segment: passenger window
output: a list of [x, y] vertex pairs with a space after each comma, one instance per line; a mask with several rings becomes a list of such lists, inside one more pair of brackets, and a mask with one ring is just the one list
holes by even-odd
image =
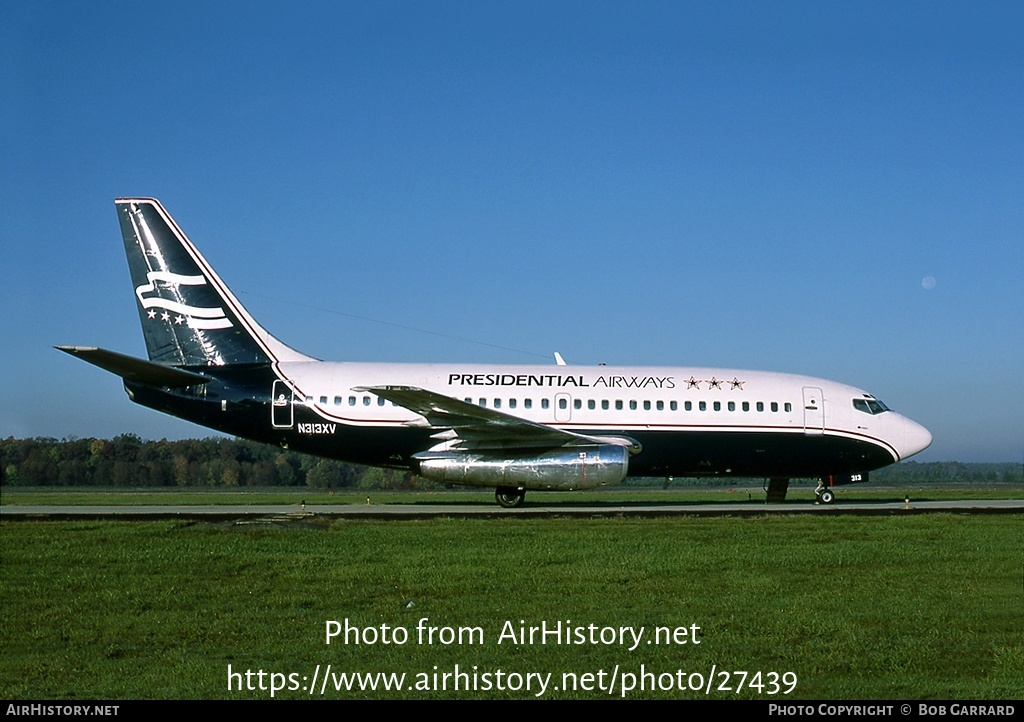
[[771, 411], [774, 412], [778, 412], [779, 408], [779, 406], [777, 402], [771, 402]]
[[686, 411], [692, 411], [692, 402], [690, 401], [686, 401], [684, 406]]
[[568, 403], [566, 399], [565, 398], [561, 398], [559, 399], [558, 400], [559, 404], [559, 409], [563, 410], [568, 408]]
[[678, 402], [674, 400], [670, 402], [670, 410], [673, 411], [677, 411], [678, 407]]
[[658, 400], [656, 406], [657, 410], [661, 411], [664, 410], [664, 402], [660, 400]]
[[351, 406], [355, 406], [357, 402], [357, 401], [355, 396], [352, 396], [348, 397], [348, 405]]
[[371, 402], [371, 400], [369, 396], [364, 396], [363, 399], [363, 405], [366, 406], [370, 406]]
[[342, 404], [342, 397], [338, 396], [334, 396], [334, 405], [338, 406]]
[[328, 402], [328, 397], [326, 396], [320, 396], [320, 404], [326, 405]]
[[528, 398], [524, 400], [524, 408], [529, 409], [533, 408], [532, 407], [532, 399]]
[[478, 404], [481, 408], [482, 407], [486, 408], [486, 399], [484, 398], [479, 398], [478, 400]]
[[649, 411], [651, 408], [651, 403], [648, 399], [643, 402], [643, 406], [645, 411]]
[[736, 410], [736, 405], [734, 401], [730, 401], [729, 403], [728, 401], [728, 409], [731, 413], [732, 412]]
[[576, 399], [575, 401], [574, 399], [574, 409], [578, 410], [582, 408], [582, 402], [580, 399]]
[[509, 398], [509, 409], [513, 409], [517, 408], [517, 401], [515, 398], [511, 398], [510, 400]]
[[501, 407], [501, 401], [499, 398], [495, 398], [493, 404], [493, 408], [497, 409]]
[[595, 410], [596, 408], [596, 401], [591, 399], [592, 400], [588, 400], [588, 410]]
[[609, 410], [610, 406], [610, 404], [608, 400], [602, 400], [601, 404], [602, 410]]
[[637, 404], [636, 400], [630, 400], [629, 405], [630, 410], [636, 410], [637, 408]]
[[623, 408], [623, 404], [622, 400], [616, 400], [615, 403], [615, 409], [618, 410], [622, 410]]
[[784, 411], [788, 413], [792, 411], [792, 404], [788, 402], [784, 404]]
[[699, 404], [699, 410], [701, 411], [705, 411], [707, 410], [707, 406], [706, 401], [700, 401]]
[[762, 402], [757, 402], [756, 405], [756, 409], [759, 413], [764, 411], [764, 403]]
[[541, 405], [542, 409], [548, 409], [550, 404], [549, 399], [545, 398], [544, 397], [541, 401]]
[[378, 403], [377, 401], [378, 406], [382, 407], [386, 404], [386, 400], [382, 397], [378, 397]]
[[742, 403], [742, 410], [745, 412], [749, 412], [750, 408], [750, 406], [749, 402], [745, 401], [743, 402]]

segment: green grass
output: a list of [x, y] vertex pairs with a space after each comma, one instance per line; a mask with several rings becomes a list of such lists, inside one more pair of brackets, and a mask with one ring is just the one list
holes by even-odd
[[[270, 691], [228, 691], [227, 668], [311, 676], [316, 665], [332, 664], [332, 671], [403, 672], [411, 675], [477, 667], [479, 672], [553, 672], [551, 686], [560, 685], [562, 672], [656, 672], [732, 670], [796, 673], [799, 683], [787, 699], [1019, 699], [1024, 692], [1024, 633], [1020, 612], [1024, 598], [1024, 516], [929, 515], [908, 517], [752, 518], [638, 520], [439, 520], [411, 522], [333, 521], [280, 524], [223, 524], [180, 522], [5, 522], [0, 525], [0, 699], [266, 698]], [[569, 620], [580, 625], [701, 627], [700, 645], [646, 645], [632, 652], [618, 645], [497, 644], [504, 621], [533, 625]], [[359, 627], [401, 626], [411, 633], [406, 645], [324, 643], [325, 621], [347, 619]], [[436, 626], [483, 628], [484, 644], [417, 645], [415, 625], [423, 617]], [[528, 692], [331, 692], [329, 698], [530, 697]], [[607, 693], [548, 689], [546, 698], [607, 697]], [[699, 698], [702, 692], [644, 692], [633, 697]], [[714, 690], [712, 698], [759, 697]], [[305, 693], [285, 691], [280, 697], [306, 697]]]
[[[159, 489], [4, 487], [0, 493], [0, 504], [14, 506], [27, 505], [297, 505], [304, 500], [307, 505], [366, 504], [367, 497], [375, 504], [494, 504], [493, 490], [465, 488], [448, 491], [411, 491], [359, 490], [322, 491], [301, 487], [292, 488], [202, 489], [175, 488]], [[760, 486], [746, 484], [733, 487], [679, 487], [667, 489], [611, 487], [593, 491], [567, 492], [528, 492], [526, 502], [529, 506], [550, 505], [668, 503], [764, 503], [765, 494]], [[993, 499], [1024, 499], [1024, 485], [994, 485], [977, 483], [961, 485], [922, 485], [890, 486], [873, 484], [838, 488], [838, 500], [892, 502], [901, 502], [908, 496], [914, 501]], [[787, 498], [788, 502], [809, 502], [814, 500], [813, 483], [791, 486]]]

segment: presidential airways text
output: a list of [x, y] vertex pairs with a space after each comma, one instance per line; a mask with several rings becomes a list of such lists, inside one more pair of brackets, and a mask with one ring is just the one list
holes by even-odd
[[646, 388], [675, 389], [675, 377], [607, 375], [601, 375], [589, 380], [583, 375], [540, 374], [452, 373], [448, 376], [448, 385], [474, 386], [550, 387], [555, 388], [575, 387], [580, 388]]

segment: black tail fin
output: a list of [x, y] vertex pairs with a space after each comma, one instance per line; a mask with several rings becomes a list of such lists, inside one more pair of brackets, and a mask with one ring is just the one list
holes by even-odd
[[161, 364], [200, 366], [311, 360], [273, 337], [253, 320], [157, 200], [141, 198], [115, 200], [149, 358]]

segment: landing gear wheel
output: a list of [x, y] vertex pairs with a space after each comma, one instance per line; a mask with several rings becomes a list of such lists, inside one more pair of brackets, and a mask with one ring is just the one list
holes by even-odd
[[522, 506], [525, 495], [525, 489], [520, 489], [512, 487], [497, 487], [495, 493], [496, 502], [503, 508], [516, 508]]
[[821, 503], [826, 504], [831, 504], [835, 499], [834, 492], [830, 489], [824, 489], [818, 494], [818, 498]]

